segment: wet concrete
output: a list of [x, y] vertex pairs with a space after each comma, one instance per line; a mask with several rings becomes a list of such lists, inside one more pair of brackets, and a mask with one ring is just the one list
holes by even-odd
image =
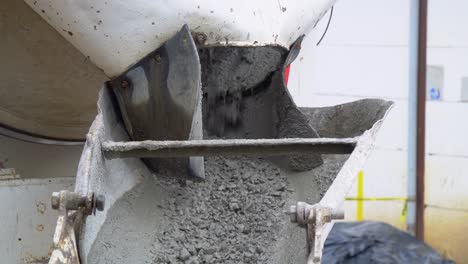
[[232, 130], [241, 125], [242, 116], [241, 113], [245, 107], [243, 97], [252, 96], [269, 87], [271, 81], [271, 77], [274, 72], [280, 70], [286, 57], [288, 51], [283, 48], [274, 46], [266, 47], [217, 47], [199, 48], [199, 52], [200, 62], [202, 66], [202, 86], [205, 99], [204, 109], [206, 129], [212, 134], [219, 136], [223, 136], [226, 130]]
[[[210, 157], [205, 160], [206, 178], [204, 182], [183, 181], [159, 175], [146, 179], [140, 187], [128, 193], [115, 204], [112, 212], [107, 218], [89, 255], [89, 263], [102, 263], [113, 262], [156, 263], [299, 263], [305, 260], [305, 246], [304, 231], [289, 223], [288, 216], [281, 212], [298, 199], [312, 203], [318, 202], [346, 158], [346, 155], [325, 155], [325, 163], [312, 173], [287, 174], [269, 162], [261, 158], [234, 157], [230, 158]], [[117, 235], [119, 239], [113, 240], [106, 239]]]
[[[287, 89], [284, 79], [284, 68], [294, 60], [300, 49], [301, 38], [287, 51], [283, 48], [276, 46], [252, 47], [209, 47], [199, 48], [200, 62], [202, 66], [203, 112], [203, 125], [209, 136], [216, 136], [226, 138], [246, 138], [250, 139], [263, 138], [316, 138], [320, 136], [297, 107]], [[318, 153], [308, 155], [295, 155], [279, 157], [271, 159], [275, 164], [293, 171], [307, 171], [321, 165], [323, 161]]]

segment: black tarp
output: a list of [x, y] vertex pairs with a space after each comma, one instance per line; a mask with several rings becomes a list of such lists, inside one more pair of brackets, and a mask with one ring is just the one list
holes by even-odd
[[322, 263], [327, 264], [356, 264], [379, 263], [377, 264], [397, 263], [450, 264], [455, 262], [443, 258], [433, 249], [416, 238], [385, 223], [370, 221], [365, 222], [349, 222], [335, 223], [326, 241], [323, 256]]

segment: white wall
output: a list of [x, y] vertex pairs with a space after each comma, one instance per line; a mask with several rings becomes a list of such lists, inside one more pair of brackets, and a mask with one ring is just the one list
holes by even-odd
[[[406, 197], [407, 155], [408, 42], [409, 26], [409, 4], [407, 0], [341, 0], [336, 4], [331, 24], [327, 34], [318, 48], [315, 44], [322, 34], [328, 17], [324, 17], [316, 31], [305, 40], [301, 54], [291, 69], [289, 88], [299, 106], [326, 106], [351, 101], [366, 97], [377, 97], [395, 101], [396, 105], [388, 117], [376, 142], [376, 148], [364, 169], [364, 197]], [[458, 245], [468, 243], [468, 236], [461, 236], [459, 231], [468, 228], [468, 221], [460, 221], [468, 217], [468, 165], [468, 124], [464, 119], [468, 114], [468, 103], [461, 102], [461, 88], [462, 78], [468, 75], [468, 0], [431, 0], [429, 6], [428, 64], [445, 68], [441, 101], [428, 101], [427, 106], [426, 180], [427, 184], [426, 197], [426, 240], [442, 253], [461, 262], [468, 262], [468, 252]], [[403, 202], [364, 202], [364, 218], [382, 220], [404, 229], [406, 224], [400, 220]], [[346, 202], [347, 219], [356, 219], [356, 202]], [[348, 196], [356, 196], [356, 185]]]

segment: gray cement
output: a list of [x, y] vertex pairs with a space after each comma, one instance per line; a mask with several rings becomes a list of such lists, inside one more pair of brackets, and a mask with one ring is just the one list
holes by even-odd
[[146, 179], [141, 186], [128, 193], [115, 204], [103, 225], [89, 254], [88, 263], [134, 263], [302, 263], [306, 258], [304, 231], [289, 223], [289, 217], [281, 212], [299, 199], [311, 203], [318, 202], [345, 160], [347, 155], [324, 155], [324, 164], [311, 173], [287, 174], [262, 158], [234, 157], [230, 158], [210, 157], [205, 159], [206, 178], [204, 182], [183, 181], [159, 175]]
[[[204, 96], [203, 105], [203, 125], [209, 134], [225, 138], [318, 138], [319, 136], [313, 127], [298, 109], [288, 91], [284, 79], [284, 68], [293, 61], [300, 49], [301, 37], [292, 47], [288, 53], [284, 48], [274, 46], [252, 47], [211, 47], [199, 48], [200, 60], [202, 67], [202, 87]], [[312, 153], [308, 155], [294, 155], [279, 157], [273, 160], [279, 166], [296, 171], [307, 171], [321, 165], [323, 161], [319, 154]]]
[[215, 158], [207, 159], [206, 172], [209, 180], [199, 184], [189, 184], [181, 189], [178, 183], [172, 185], [175, 191], [170, 195], [164, 208], [166, 221], [170, 223], [168, 229], [160, 233], [158, 249], [155, 257], [156, 263], [213, 263], [217, 262], [230, 263], [270, 263], [269, 259], [274, 249], [274, 241], [278, 240], [276, 230], [281, 229], [282, 223], [281, 218], [285, 218], [281, 213], [281, 209], [286, 205], [286, 201], [293, 191], [289, 186], [285, 176], [277, 169], [262, 159], [251, 159], [240, 157], [231, 159]]
[[243, 96], [252, 96], [260, 90], [268, 88], [272, 74], [276, 71], [280, 70], [287, 54], [287, 50], [278, 46], [269, 46], [265, 47], [215, 47], [199, 48], [199, 57], [200, 57], [203, 91], [205, 99], [204, 106], [205, 121], [204, 124], [209, 133], [219, 136], [224, 136], [226, 130], [232, 130], [239, 126], [242, 119], [241, 111], [245, 108], [243, 101]]

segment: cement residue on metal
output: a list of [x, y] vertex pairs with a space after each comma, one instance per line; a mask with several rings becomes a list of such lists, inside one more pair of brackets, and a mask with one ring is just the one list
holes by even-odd
[[[357, 150], [350, 155], [323, 155], [323, 164], [315, 169], [303, 172], [292, 172], [278, 169], [275, 164], [264, 159], [239, 157], [226, 158], [206, 157], [206, 180], [202, 182], [193, 182], [170, 178], [162, 170], [153, 176], [140, 160], [135, 158], [117, 159], [104, 159], [101, 146], [104, 141], [129, 141], [128, 137], [113, 108], [109, 90], [104, 89], [99, 102], [100, 112], [90, 132], [84, 153], [90, 155], [82, 157], [76, 183], [80, 192], [91, 191], [106, 195], [106, 207], [104, 211], [86, 219], [81, 225], [78, 243], [82, 264], [100, 263], [303, 263], [307, 257], [304, 230], [289, 223], [289, 216], [282, 213], [285, 208], [299, 201], [315, 204], [327, 197], [326, 190], [334, 189], [339, 196], [332, 199], [343, 201], [342, 191], [346, 192], [351, 185], [352, 177], [362, 165], [359, 159], [370, 146], [360, 139], [381, 122], [381, 109], [388, 109], [389, 102], [381, 100], [364, 100], [329, 108], [303, 109], [314, 126], [321, 128], [322, 136], [349, 135], [359, 136]], [[369, 120], [359, 126], [336, 126], [333, 124], [348, 124], [347, 118]], [[361, 112], [367, 113], [370, 117], [353, 115]], [[336, 177], [346, 175], [336, 185]], [[338, 109], [349, 109], [346, 113]], [[366, 130], [362, 136], [358, 132]]]

